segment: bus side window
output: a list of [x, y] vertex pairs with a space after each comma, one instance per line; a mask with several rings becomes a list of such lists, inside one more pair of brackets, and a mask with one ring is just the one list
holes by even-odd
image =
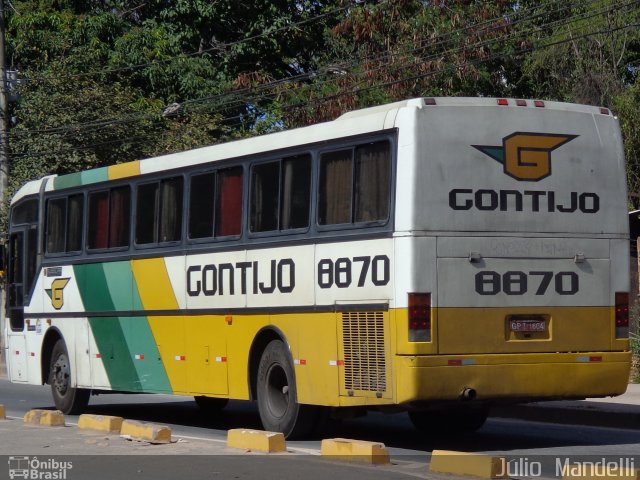
[[66, 239], [65, 250], [68, 252], [78, 252], [82, 250], [82, 243], [84, 200], [84, 196], [80, 194], [69, 196], [67, 207], [67, 220]]
[[159, 217], [160, 222], [159, 229], [160, 227], [159, 238], [160, 242], [175, 242], [181, 240], [182, 230], [182, 214], [183, 210], [182, 206], [183, 198], [183, 177], [176, 177], [161, 181], [160, 199], [161, 197]]
[[46, 250], [48, 254], [81, 252], [82, 248], [83, 214], [84, 200], [83, 194], [77, 194], [66, 197], [47, 200], [46, 221]]
[[387, 220], [389, 213], [391, 167], [390, 150], [389, 142], [385, 141], [361, 146], [356, 149], [355, 168], [356, 175], [355, 188], [355, 212], [354, 219], [355, 223]]
[[236, 236], [241, 234], [242, 212], [243, 184], [243, 171], [241, 166], [218, 171], [218, 183], [216, 203], [215, 224], [215, 233], [216, 237], [229, 236]]
[[131, 194], [128, 186], [114, 187], [110, 190], [90, 193], [88, 198], [89, 208], [88, 241], [87, 239], [88, 250], [126, 247], [129, 245], [130, 203]]
[[311, 156], [307, 154], [286, 158], [282, 160], [281, 177], [280, 226], [281, 230], [305, 228], [309, 226], [309, 215], [311, 184]]
[[149, 244], [173, 242], [181, 240], [182, 217], [183, 177], [174, 177], [149, 184], [139, 185], [137, 191], [136, 238], [136, 244]]
[[52, 199], [47, 202], [47, 222], [46, 237], [47, 253], [61, 253], [65, 251], [65, 233], [67, 221], [66, 215], [67, 211], [67, 197]]
[[131, 192], [130, 187], [125, 186], [111, 189], [110, 200], [109, 238], [109, 248], [127, 247], [129, 245], [130, 229], [131, 205]]
[[352, 149], [329, 152], [321, 156], [318, 216], [319, 225], [327, 225], [351, 223], [351, 208], [353, 181], [353, 154]]
[[157, 243], [158, 221], [157, 217], [159, 188], [159, 183], [152, 183], [150, 184], [138, 185], [137, 190], [136, 233], [135, 238], [137, 244], [144, 244]]
[[251, 170], [251, 194], [250, 217], [250, 230], [253, 232], [262, 232], [278, 230], [279, 192], [280, 161], [273, 162], [254, 165]]
[[355, 223], [380, 222], [387, 220], [389, 215], [391, 168], [390, 144], [387, 140], [357, 146], [352, 149], [329, 152], [321, 156], [320, 167], [318, 210], [318, 225], [331, 225]]
[[311, 160], [310, 155], [306, 154], [284, 158], [283, 160], [255, 165], [252, 168], [250, 219], [250, 230], [254, 232], [281, 231], [308, 227], [310, 198]]
[[192, 176], [190, 180], [189, 197], [189, 222], [188, 235], [190, 239], [211, 238], [214, 234], [214, 212], [215, 186], [216, 178], [215, 173], [207, 173]]
[[108, 233], [109, 203], [108, 205], [109, 195], [108, 190], [100, 192], [90, 193], [88, 198], [89, 210], [88, 235], [88, 249], [100, 249], [107, 248], [108, 244]]

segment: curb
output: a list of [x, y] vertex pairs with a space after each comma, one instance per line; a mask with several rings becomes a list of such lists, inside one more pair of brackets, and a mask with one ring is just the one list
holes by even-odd
[[505, 464], [503, 458], [481, 454], [441, 450], [433, 450], [429, 469], [430, 472], [452, 474], [462, 476], [470, 475], [471, 476], [490, 479], [497, 478], [510, 478], [505, 471]]
[[286, 452], [286, 445], [283, 433], [246, 429], [232, 429], [227, 432], [227, 447], [270, 453]]
[[78, 429], [84, 429], [110, 433], [120, 433], [123, 421], [123, 417], [87, 414], [83, 414], [79, 416], [78, 425]]
[[120, 436], [131, 438], [132, 440], [146, 441], [150, 443], [171, 443], [172, 435], [171, 429], [166, 426], [155, 424], [131, 420], [124, 420], [121, 425]]
[[27, 412], [26, 412], [23, 418], [25, 424], [44, 426], [52, 427], [65, 426], [65, 418], [61, 411], [54, 410], [33, 409]]
[[555, 406], [548, 404], [543, 405], [529, 404], [492, 408], [490, 416], [496, 418], [508, 418], [548, 423], [627, 429], [640, 429], [640, 407], [634, 405], [627, 408], [636, 411], [604, 410], [591, 406], [587, 403], [583, 406]]
[[321, 443], [321, 456], [334, 460], [350, 462], [357, 462], [378, 465], [390, 464], [390, 456], [388, 451], [383, 443], [338, 438], [332, 439], [323, 439]]

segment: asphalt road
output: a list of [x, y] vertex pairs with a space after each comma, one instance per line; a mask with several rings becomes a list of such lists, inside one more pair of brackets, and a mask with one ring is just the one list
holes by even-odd
[[[301, 441], [288, 441], [287, 447], [300, 454], [308, 453], [307, 457], [318, 456], [321, 438], [339, 437], [382, 442], [387, 446], [395, 463], [402, 466], [402, 475], [426, 478], [439, 478], [427, 475], [431, 452], [435, 449], [490, 453], [512, 459], [512, 468], [522, 470], [512, 477], [537, 476], [524, 474], [523, 468], [529, 467], [534, 473], [541, 467], [544, 477], [554, 478], [556, 462], [596, 461], [605, 456], [608, 460], [631, 459], [635, 468], [640, 468], [640, 431], [532, 422], [518, 420], [490, 418], [482, 429], [475, 434], [453, 438], [430, 438], [414, 429], [405, 414], [386, 415], [373, 413], [365, 417], [328, 424], [317, 438]], [[226, 409], [214, 415], [203, 413], [190, 398], [161, 395], [114, 395], [92, 396], [87, 413], [121, 416], [125, 418], [165, 424], [171, 426], [174, 436], [197, 441], [224, 443], [229, 428], [261, 428], [256, 406], [249, 402], [230, 402]], [[6, 379], [0, 379], [0, 403], [5, 405], [9, 417], [22, 417], [27, 410], [34, 408], [53, 408], [49, 387], [10, 384]], [[253, 466], [247, 474], [235, 478], [259, 478], [252, 476], [271, 471], [260, 464], [269, 460], [261, 459], [245, 463], [246, 468]], [[317, 478], [344, 478], [326, 464], [320, 464]], [[11, 450], [11, 440], [0, 436], [0, 455], [21, 454]], [[350, 467], [346, 470], [348, 478], [357, 478], [360, 471]], [[67, 423], [77, 423], [77, 417], [67, 416]], [[381, 470], [373, 470], [367, 478], [375, 478]], [[286, 478], [277, 466], [272, 472], [281, 472], [276, 478]], [[382, 478], [395, 478], [388, 470]], [[304, 480], [316, 478], [312, 472]], [[302, 464], [293, 471], [303, 471]]]

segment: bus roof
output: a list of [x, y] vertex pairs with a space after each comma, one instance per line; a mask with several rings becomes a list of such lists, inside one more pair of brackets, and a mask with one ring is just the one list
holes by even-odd
[[261, 153], [321, 142], [333, 139], [358, 135], [393, 128], [398, 111], [405, 108], [416, 108], [444, 106], [469, 107], [501, 105], [516, 108], [529, 107], [582, 112], [592, 114], [604, 112], [598, 107], [557, 102], [525, 100], [468, 97], [433, 97], [431, 98], [417, 98], [348, 112], [340, 116], [336, 120], [299, 128], [185, 151], [181, 152], [63, 175], [51, 175], [25, 184], [13, 197], [12, 204], [28, 195], [38, 194], [44, 178], [53, 179], [47, 183], [46, 190], [57, 190], [174, 169], [228, 159], [243, 157]]

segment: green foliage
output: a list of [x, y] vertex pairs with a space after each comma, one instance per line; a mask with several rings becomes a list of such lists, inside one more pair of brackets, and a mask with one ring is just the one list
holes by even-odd
[[534, 23], [537, 28], [533, 30], [528, 39], [534, 49], [532, 53], [526, 56], [523, 68], [524, 77], [532, 89], [533, 96], [596, 105], [612, 105], [616, 96], [620, 94], [635, 80], [631, 64], [638, 57], [633, 45], [640, 41], [640, 28], [624, 28], [640, 21], [640, 11], [637, 4], [612, 0], [598, 0], [590, 2], [567, 3], [545, 15], [534, 9], [538, 15]]
[[8, 10], [7, 54], [11, 65], [29, 79], [11, 111], [17, 122], [11, 137], [11, 183], [14, 187], [43, 174], [69, 172], [332, 119], [345, 111], [417, 96], [511, 96], [581, 102], [610, 106], [620, 118], [625, 146], [630, 190], [640, 191], [639, 89], [636, 82], [640, 49], [640, 9], [637, 2], [609, 0], [535, 2], [531, 0], [455, 1], [390, 0], [383, 2], [359, 2], [344, 0], [257, 0], [253, 2], [190, 0], [15, 0]]
[[[613, 99], [613, 107], [618, 115], [624, 140], [625, 150], [625, 156], [627, 164], [627, 174], [628, 188], [630, 192], [640, 193], [640, 84], [637, 82], [627, 88]], [[634, 196], [630, 198], [631, 204], [630, 209], [640, 209], [640, 198]]]
[[[504, 66], [507, 61], [496, 60], [512, 46], [510, 41], [496, 42], [510, 30], [503, 16], [513, 12], [513, 2], [504, 1], [484, 2], [424, 2], [417, 0], [391, 0], [387, 2], [366, 4], [361, 7], [348, 10], [340, 22], [327, 33], [327, 48], [322, 59], [323, 69], [313, 82], [288, 87], [293, 91], [293, 103], [301, 106], [284, 114], [288, 125], [303, 125], [315, 120], [329, 120], [344, 111], [417, 96], [504, 95], [510, 86], [504, 81]], [[495, 19], [488, 29], [487, 19]]]

